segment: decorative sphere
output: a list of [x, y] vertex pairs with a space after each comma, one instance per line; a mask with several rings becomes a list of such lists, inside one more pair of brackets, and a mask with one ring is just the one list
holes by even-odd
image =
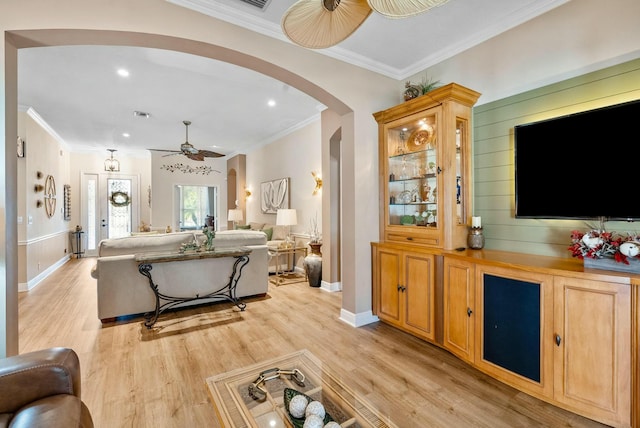
[[304, 425], [303, 423], [303, 428], [323, 428], [324, 426], [324, 421], [323, 419], [316, 415], [309, 415], [305, 420]]
[[296, 418], [301, 418], [305, 416], [305, 410], [309, 401], [302, 395], [296, 395], [290, 400], [289, 405], [289, 411], [292, 416]]
[[330, 421], [323, 427], [326, 428], [341, 428], [341, 425], [334, 421]]
[[590, 248], [594, 248], [600, 245], [604, 242], [602, 238], [600, 237], [593, 237], [589, 234], [585, 234], [582, 239], [583, 242]]
[[308, 417], [311, 415], [316, 415], [320, 417], [320, 418], [324, 420], [325, 414], [326, 414], [325, 409], [322, 403], [318, 401], [311, 401], [307, 406], [306, 410], [305, 411], [305, 416]]
[[633, 257], [637, 256], [640, 252], [640, 247], [638, 243], [632, 242], [625, 242], [620, 245], [619, 251], [624, 255], [629, 257]]

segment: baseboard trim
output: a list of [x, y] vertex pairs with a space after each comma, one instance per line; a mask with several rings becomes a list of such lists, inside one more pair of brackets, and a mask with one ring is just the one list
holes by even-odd
[[321, 289], [328, 292], [335, 292], [342, 291], [342, 286], [341, 282], [336, 282], [332, 283], [324, 281], [321, 281]]
[[58, 269], [70, 260], [70, 256], [66, 255], [55, 263], [43, 271], [35, 277], [25, 283], [18, 283], [18, 291], [23, 292], [28, 291], [34, 288], [42, 281], [47, 277]]
[[339, 319], [350, 325], [354, 327], [359, 327], [375, 322], [379, 321], [378, 317], [374, 315], [371, 310], [361, 313], [357, 314], [341, 309], [340, 315]]

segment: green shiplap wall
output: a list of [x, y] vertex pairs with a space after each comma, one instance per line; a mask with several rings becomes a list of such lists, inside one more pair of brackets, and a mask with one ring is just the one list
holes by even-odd
[[[473, 160], [474, 178], [474, 216], [481, 216], [486, 241], [485, 248], [525, 253], [562, 257], [571, 257], [568, 247], [572, 230], [590, 230], [586, 221], [515, 219], [514, 174], [514, 126], [531, 122], [633, 100], [640, 99], [640, 63], [639, 59], [479, 106], [474, 108]], [[626, 160], [621, 152], [620, 159], [603, 162], [595, 152], [592, 171], [600, 171], [615, 180], [615, 165], [637, 167], [639, 160]], [[640, 223], [607, 222], [606, 230], [621, 232], [640, 232]], [[630, 187], [631, 203], [640, 203], [640, 183], [616, 183]], [[588, 171], [585, 166], [575, 165], [576, 170]], [[638, 126], [636, 119], [630, 122], [629, 126]], [[640, 138], [636, 141], [630, 141], [629, 144], [640, 144]], [[541, 150], [550, 150], [541, 142]], [[606, 203], [606, 195], [602, 195], [602, 203]], [[594, 124], [594, 126], [606, 126], [606, 124]], [[542, 165], [540, 173], [545, 173]], [[584, 185], [590, 185], [585, 179]]]

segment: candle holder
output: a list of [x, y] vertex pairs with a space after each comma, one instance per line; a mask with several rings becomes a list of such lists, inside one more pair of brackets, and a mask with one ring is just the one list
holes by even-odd
[[485, 240], [482, 227], [472, 227], [469, 232], [467, 242], [469, 248], [474, 249], [482, 249], [484, 246]]

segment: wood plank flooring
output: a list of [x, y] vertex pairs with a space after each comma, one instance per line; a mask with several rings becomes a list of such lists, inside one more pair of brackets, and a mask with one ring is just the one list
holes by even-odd
[[53, 346], [71, 347], [80, 355], [82, 375], [82, 395], [98, 428], [218, 427], [214, 409], [210, 402], [205, 383], [207, 377], [306, 348], [344, 376], [344, 380], [401, 427], [476, 427], [499, 428], [524, 427], [603, 427], [599, 423], [580, 417], [519, 392], [484, 375], [445, 351], [381, 323], [354, 328], [339, 320], [342, 293], [328, 293], [301, 282], [278, 287], [270, 285], [267, 297], [246, 300], [247, 308], [245, 313], [226, 303], [184, 310], [163, 315], [152, 330], [146, 330], [140, 317], [103, 326], [97, 317], [95, 281], [89, 274], [95, 259], [73, 259], [32, 290], [21, 294], [19, 300], [19, 336], [21, 353]]

